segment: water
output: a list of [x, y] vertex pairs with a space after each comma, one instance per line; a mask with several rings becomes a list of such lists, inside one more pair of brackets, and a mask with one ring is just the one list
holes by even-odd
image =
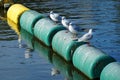
[[[6, 20], [5, 19], [6, 15], [5, 11], [1, 9], [0, 12], [0, 63], [0, 78], [3, 80], [54, 80], [77, 80], [83, 79], [87, 80], [86, 76], [82, 75], [84, 74], [79, 74], [79, 72], [69, 63], [64, 61], [51, 50], [51, 48], [43, 46], [39, 41], [33, 38], [33, 37], [26, 33], [25, 34], [30, 37], [28, 41], [28, 37], [21, 36], [23, 40], [22, 41], [21, 43], [18, 43], [18, 40], [19, 36], [11, 29], [10, 28]], [[35, 0], [26, 0], [22, 1], [22, 0], [18, 3], [22, 3], [26, 6], [41, 13], [48, 15], [51, 10], [53, 10], [61, 15], [65, 16], [69, 19], [77, 23], [80, 27], [88, 29], [91, 28], [95, 29], [94, 30], [94, 36], [92, 40], [91, 39], [91, 44], [95, 46], [105, 52], [109, 55], [113, 57], [118, 61], [120, 61], [120, 25], [120, 7], [119, 9], [120, 1], [118, 0], [59, 0], [41, 0], [43, 1]], [[60, 70], [60, 74], [54, 75], [56, 76], [51, 76], [51, 72], [53, 68], [56, 69], [56, 68]], [[33, 43], [34, 40], [34, 45]], [[52, 55], [47, 55], [50, 54]], [[58, 67], [61, 66], [63, 67]]]

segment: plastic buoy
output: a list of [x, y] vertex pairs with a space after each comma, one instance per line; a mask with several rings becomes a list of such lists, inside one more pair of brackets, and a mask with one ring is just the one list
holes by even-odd
[[98, 49], [92, 46], [90, 46], [86, 44], [87, 45], [83, 45], [81, 46], [76, 49], [73, 55], [73, 65], [81, 71], [91, 79], [100, 77], [100, 74], [104, 67], [111, 62], [115, 61], [115, 59], [109, 56]]
[[49, 19], [47, 18], [43, 18], [41, 19], [35, 24], [34, 29], [34, 34], [37, 38], [43, 42], [48, 46], [51, 46], [52, 39], [55, 34], [59, 31], [65, 29], [64, 27], [55, 23]]
[[61, 30], [63, 31], [59, 31], [58, 34], [57, 32], [53, 38], [52, 43], [52, 47], [54, 51], [55, 51], [66, 60], [69, 61], [73, 60], [72, 59], [72, 56], [75, 49], [79, 46], [86, 43], [82, 42], [77, 42], [77, 40], [74, 40], [74, 35], [67, 30]]
[[27, 31], [32, 34], [33, 34], [33, 28], [36, 22], [40, 19], [46, 16], [33, 10], [28, 10], [26, 11], [21, 15], [20, 20], [20, 26]]
[[120, 63], [118, 62], [113, 62], [109, 64], [103, 69], [103, 71], [101, 73], [100, 80], [120, 80]]
[[14, 23], [18, 24], [19, 23], [19, 19], [21, 15], [24, 11], [29, 10], [28, 8], [20, 4], [16, 4], [12, 5], [8, 10], [7, 13], [7, 18], [11, 19]]

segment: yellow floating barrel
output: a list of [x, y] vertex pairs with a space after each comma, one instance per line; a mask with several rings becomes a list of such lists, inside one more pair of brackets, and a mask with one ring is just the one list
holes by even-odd
[[30, 9], [20, 4], [15, 4], [13, 5], [8, 9], [7, 14], [7, 18], [11, 19], [14, 23], [18, 24], [19, 23], [19, 19], [21, 15], [24, 11], [28, 10]]
[[61, 30], [63, 31], [59, 31], [58, 34], [57, 32], [53, 38], [52, 42], [52, 46], [53, 50], [57, 52], [60, 56], [62, 56], [65, 60], [70, 61], [72, 60], [72, 56], [75, 49], [79, 46], [83, 44], [85, 44], [85, 42], [79, 42], [76, 40], [78, 39], [74, 40], [74, 35], [70, 32], [67, 30]]
[[101, 80], [120, 80], [120, 63], [118, 62], [113, 62], [109, 64], [102, 70], [101, 74], [100, 79]]
[[100, 74], [104, 67], [111, 62], [113, 62], [116, 60], [110, 56], [109, 56], [100, 50], [92, 46], [85, 44], [87, 45], [83, 45], [77, 48], [74, 53], [73, 56], [73, 65], [81, 71], [91, 79], [100, 77]]

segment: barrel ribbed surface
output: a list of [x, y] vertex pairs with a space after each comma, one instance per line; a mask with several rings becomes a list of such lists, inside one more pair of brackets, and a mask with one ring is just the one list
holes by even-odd
[[42, 14], [37, 12], [37, 11], [32, 10], [28, 10], [26, 11], [21, 15], [20, 20], [20, 26], [27, 31], [32, 34], [33, 34], [33, 29], [36, 22], [40, 19], [46, 16]]
[[80, 45], [85, 44], [82, 42], [77, 42], [77, 40], [74, 40], [74, 35], [72, 34], [67, 30], [64, 30], [60, 31], [56, 34], [55, 35], [53, 38], [52, 43], [52, 47], [54, 51], [55, 51], [66, 60], [69, 61], [73, 60], [72, 59], [72, 56], [75, 49]]
[[120, 63], [118, 62], [115, 62], [108, 64], [103, 70], [100, 77], [100, 80], [120, 80]]
[[105, 66], [111, 62], [116, 61], [114, 59], [98, 49], [92, 46], [90, 46], [86, 44], [87, 45], [83, 45], [77, 48], [74, 53], [73, 56], [73, 62], [74, 66], [84, 73], [85, 74], [90, 78], [92, 79], [95, 78], [99, 77], [102, 70]]
[[51, 46], [52, 39], [55, 34], [59, 31], [65, 29], [64, 27], [55, 23], [48, 18], [42, 18], [44, 19], [40, 19], [35, 25], [34, 30], [34, 35], [40, 40], [48, 46]]

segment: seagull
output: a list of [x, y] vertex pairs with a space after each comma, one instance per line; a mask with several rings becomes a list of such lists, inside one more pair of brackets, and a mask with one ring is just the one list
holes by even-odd
[[71, 22], [69, 24], [69, 31], [74, 34], [77, 35], [78, 35], [81, 30], [79, 26], [76, 25]]
[[88, 42], [88, 40], [92, 39], [93, 36], [92, 29], [89, 29], [88, 33], [84, 34], [81, 38], [78, 39], [78, 42], [85, 41], [83, 42]]
[[49, 15], [52, 20], [56, 22], [61, 20], [61, 16], [59, 14], [55, 13], [52, 11], [50, 11], [50, 15]]
[[67, 17], [63, 16], [62, 15], [62, 20], [61, 21], [62, 25], [68, 29], [70, 21], [65, 18]]

